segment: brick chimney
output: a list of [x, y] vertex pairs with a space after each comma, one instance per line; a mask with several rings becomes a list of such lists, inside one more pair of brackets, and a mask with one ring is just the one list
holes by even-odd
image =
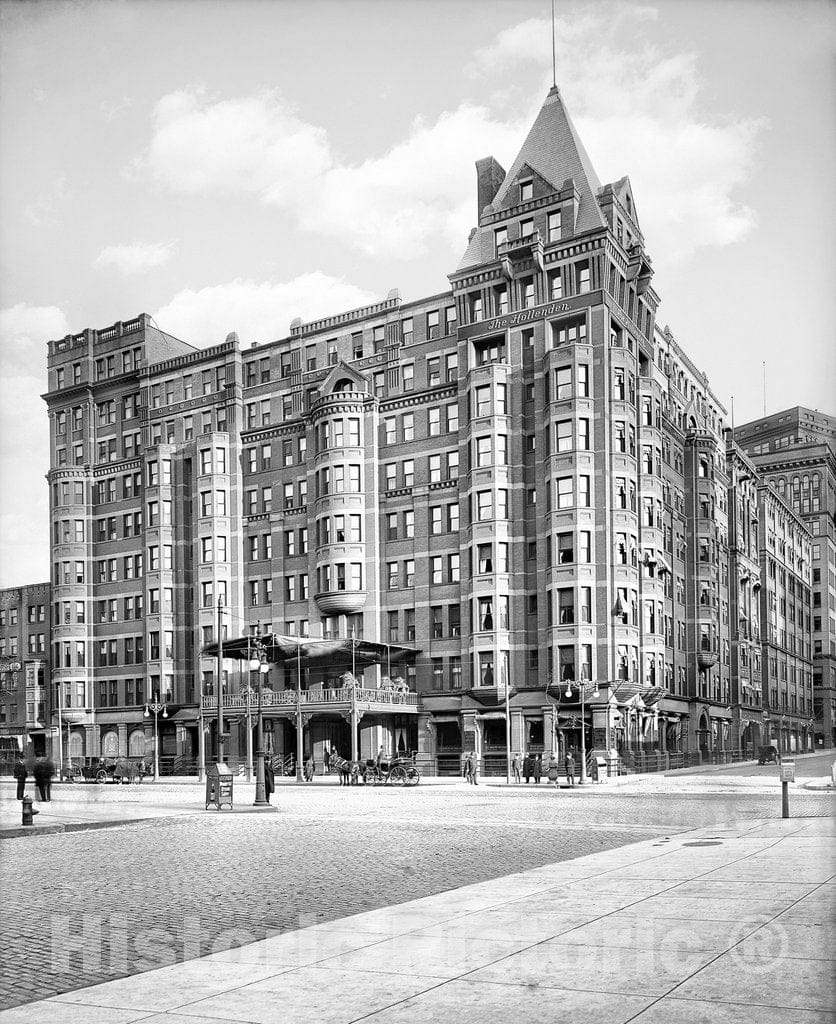
[[477, 220], [481, 220], [481, 216], [485, 206], [492, 202], [506, 176], [505, 171], [492, 155], [476, 161], [477, 177]]

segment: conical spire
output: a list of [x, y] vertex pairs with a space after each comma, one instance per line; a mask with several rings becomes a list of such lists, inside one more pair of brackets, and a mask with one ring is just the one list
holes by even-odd
[[536, 171], [557, 189], [561, 188], [567, 179], [572, 178], [580, 194], [580, 203], [576, 228], [578, 232], [603, 227], [607, 224], [594, 196], [601, 186], [590, 160], [565, 107], [558, 88], [552, 87], [520, 151], [493, 201], [494, 210], [500, 208], [510, 187], [514, 183], [521, 168], [526, 164]]
[[[566, 110], [558, 88], [554, 85], [549, 91], [541, 109], [522, 147], [490, 204], [492, 211], [497, 213], [504, 206], [515, 206], [515, 193], [508, 195], [522, 168], [527, 167], [534, 171], [558, 192], [568, 179], [572, 179], [579, 194], [579, 206], [574, 230], [578, 233], [605, 228], [607, 223], [595, 196], [601, 186], [587, 153]], [[457, 270], [462, 271], [491, 259], [493, 255], [493, 234], [491, 228], [479, 226], [472, 234], [465, 254]]]

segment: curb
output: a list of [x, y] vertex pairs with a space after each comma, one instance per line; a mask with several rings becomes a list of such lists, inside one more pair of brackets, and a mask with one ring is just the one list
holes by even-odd
[[[0, 840], [5, 839], [67, 833], [114, 828], [126, 825], [147, 824], [152, 826], [158, 823], [167, 824], [188, 820], [202, 814], [208, 814], [208, 810], [198, 808], [191, 813], [101, 821], [61, 823], [27, 826], [0, 827]], [[246, 805], [219, 812], [222, 816], [242, 814], [277, 814], [280, 810], [278, 806], [260, 807]]]

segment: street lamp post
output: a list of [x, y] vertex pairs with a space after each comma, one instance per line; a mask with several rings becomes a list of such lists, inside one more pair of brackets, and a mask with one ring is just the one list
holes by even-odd
[[159, 694], [155, 694], [155, 699], [145, 705], [144, 717], [149, 718], [152, 712], [154, 716], [154, 777], [157, 782], [159, 778], [158, 721], [158, 716], [162, 711], [162, 717], [167, 719], [167, 703], [159, 701]]
[[58, 757], [59, 761], [58, 776], [59, 780], [63, 781], [64, 775], [63, 735], [62, 710], [62, 703], [61, 692], [63, 683], [59, 682], [57, 685], [57, 700], [58, 722]]
[[257, 739], [256, 748], [256, 786], [254, 806], [267, 806], [269, 802], [266, 797], [265, 780], [265, 761], [263, 723], [263, 678], [270, 671], [270, 666], [264, 657], [263, 647], [260, 649], [260, 656], [255, 656], [249, 660], [249, 667], [251, 671], [258, 671]]
[[511, 782], [511, 731], [510, 708], [510, 685], [506, 679], [505, 694], [506, 743], [506, 784], [510, 786]]
[[[583, 785], [587, 781], [586, 768], [585, 716], [585, 707], [586, 681], [582, 673], [578, 688], [580, 692], [581, 704], [581, 759], [579, 785]], [[568, 681], [565, 695], [568, 699], [572, 697], [572, 681]], [[597, 683], [593, 683], [594, 689], [591, 696], [596, 699], [599, 695]]]
[[221, 765], [224, 761], [223, 752], [223, 731], [224, 727], [223, 718], [223, 634], [222, 617], [224, 601], [223, 597], [219, 595], [217, 605], [217, 709], [217, 764]]
[[296, 687], [296, 781], [298, 785], [304, 783], [303, 770], [303, 731], [301, 707], [301, 637], [297, 637], [297, 660]]

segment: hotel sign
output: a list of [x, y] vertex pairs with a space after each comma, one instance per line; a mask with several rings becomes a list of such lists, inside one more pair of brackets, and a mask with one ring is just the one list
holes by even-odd
[[596, 304], [601, 301], [600, 296], [593, 292], [564, 300], [546, 303], [529, 309], [525, 309], [509, 314], [489, 319], [460, 328], [459, 336], [468, 338], [517, 328], [533, 322]]

